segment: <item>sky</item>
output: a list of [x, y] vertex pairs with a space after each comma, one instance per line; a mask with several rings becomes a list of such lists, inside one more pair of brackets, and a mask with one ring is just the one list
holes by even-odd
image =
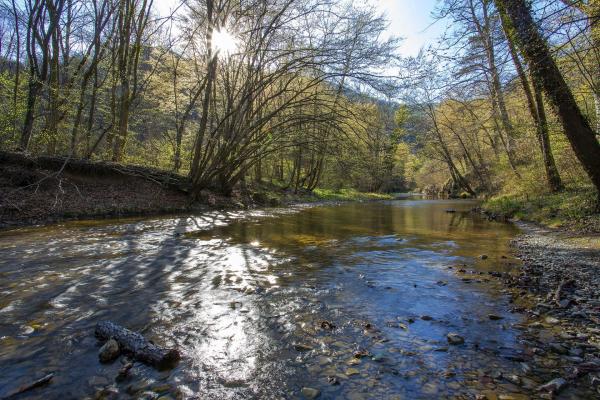
[[[387, 35], [405, 38], [399, 50], [403, 56], [413, 56], [417, 55], [421, 47], [426, 46], [434, 42], [436, 38], [442, 34], [445, 28], [442, 23], [436, 23], [432, 25], [433, 21], [431, 14], [439, 0], [367, 0], [379, 11], [386, 14], [389, 24]], [[167, 14], [170, 8], [179, 3], [179, 0], [156, 0], [155, 3], [161, 15]]]
[[441, 36], [445, 29], [445, 26], [439, 22], [435, 24], [431, 14], [439, 0], [371, 0], [376, 6], [379, 11], [385, 13], [389, 21], [388, 34], [405, 38], [400, 48], [400, 53], [405, 56], [414, 56], [418, 54], [419, 50], [423, 47], [434, 43], [437, 37]]

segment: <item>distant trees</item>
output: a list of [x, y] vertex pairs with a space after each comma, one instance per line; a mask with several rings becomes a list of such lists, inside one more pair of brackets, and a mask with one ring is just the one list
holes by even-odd
[[[378, 190], [390, 182], [395, 141], [390, 117], [395, 106], [369, 96], [393, 96], [396, 80], [383, 72], [397, 62], [397, 39], [380, 40], [387, 23], [383, 17], [361, 7], [335, 0], [255, 0], [240, 3], [229, 0], [191, 0], [177, 5], [172, 15], [158, 15], [152, 0], [2, 0], [0, 6], [6, 14], [0, 34], [5, 67], [0, 66], [10, 90], [2, 89], [1, 106], [13, 110], [15, 117], [10, 126], [2, 126], [0, 147], [41, 154], [64, 155], [152, 165], [188, 173], [195, 197], [207, 188], [228, 194], [251, 179], [259, 183], [266, 179], [296, 191], [314, 189], [325, 179], [328, 185], [345, 184]], [[346, 182], [347, 175], [338, 171], [344, 162], [362, 176], [354, 182]], [[350, 161], [360, 151], [365, 157], [358, 163]], [[223, 40], [236, 41], [225, 50]]]

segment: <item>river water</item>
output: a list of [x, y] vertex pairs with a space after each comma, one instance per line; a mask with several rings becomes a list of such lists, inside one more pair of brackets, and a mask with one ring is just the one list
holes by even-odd
[[[522, 387], [493, 379], [499, 372], [523, 374], [518, 327], [524, 316], [510, 312], [510, 298], [488, 271], [510, 271], [517, 262], [509, 255], [508, 242], [519, 230], [510, 224], [490, 222], [469, 211], [475, 204], [468, 201], [407, 200], [233, 212], [212, 212], [201, 215], [150, 219], [76, 222], [39, 228], [27, 228], [0, 232], [0, 397], [48, 373], [55, 373], [52, 382], [16, 398], [153, 398], [162, 393], [163, 398], [298, 398], [315, 393], [303, 388], [318, 389], [321, 398], [383, 398], [387, 399], [470, 398], [479, 393], [524, 393]], [[158, 344], [181, 349], [183, 358], [176, 368], [163, 372], [136, 363], [127, 380], [114, 382], [121, 363], [99, 364], [97, 354], [99, 346], [93, 334], [95, 323], [108, 319], [143, 334]], [[457, 333], [466, 341], [461, 345], [448, 345], [446, 334]], [[503, 318], [490, 320], [489, 313]]]

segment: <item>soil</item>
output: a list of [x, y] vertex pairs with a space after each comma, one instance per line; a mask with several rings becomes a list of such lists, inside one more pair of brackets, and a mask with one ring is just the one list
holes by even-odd
[[203, 193], [202, 200], [193, 202], [181, 182], [185, 182], [185, 178], [171, 173], [140, 167], [76, 160], [68, 160], [56, 158], [35, 158], [16, 153], [0, 153], [0, 229], [28, 225], [36, 225], [74, 219], [107, 218], [200, 211], [209, 207], [225, 207], [237, 204], [234, 200], [208, 192]]

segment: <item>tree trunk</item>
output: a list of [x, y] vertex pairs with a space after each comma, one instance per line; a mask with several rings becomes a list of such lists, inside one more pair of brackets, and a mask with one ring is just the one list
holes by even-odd
[[119, 345], [119, 348], [125, 352], [132, 354], [135, 359], [147, 364], [160, 368], [166, 368], [174, 366], [180, 358], [179, 352], [175, 349], [167, 349], [157, 346], [145, 338], [141, 334], [132, 331], [108, 321], [102, 321], [97, 324], [95, 328], [95, 336], [103, 340], [115, 339]]
[[600, 145], [590, 124], [581, 111], [577, 104], [571, 91], [552, 56], [547, 43], [540, 33], [533, 19], [529, 8], [524, 0], [494, 0], [500, 12], [506, 16], [510, 22], [510, 36], [515, 38], [518, 42], [525, 58], [530, 66], [532, 75], [546, 93], [550, 102], [554, 106], [563, 126], [566, 135], [576, 155], [596, 188], [600, 194]]
[[562, 184], [560, 176], [554, 160], [550, 144], [549, 137], [547, 120], [540, 86], [536, 82], [532, 75], [533, 88], [534, 96], [514, 43], [510, 36], [508, 25], [506, 18], [501, 18], [502, 26], [507, 40], [510, 53], [525, 94], [529, 110], [535, 125], [544, 165], [545, 169], [548, 186], [551, 192], [556, 192], [562, 189]]

